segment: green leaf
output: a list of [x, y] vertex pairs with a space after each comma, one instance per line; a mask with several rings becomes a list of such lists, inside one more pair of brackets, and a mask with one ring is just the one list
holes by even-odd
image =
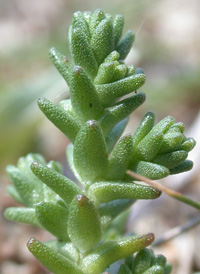
[[70, 260], [59, 253], [54, 249], [48, 247], [34, 238], [31, 238], [27, 244], [27, 246], [29, 250], [46, 268], [50, 271], [57, 274], [64, 274], [68, 273], [73, 274], [87, 274], [83, 272], [82, 271], [77, 264], [71, 261]]
[[70, 143], [67, 147], [66, 152], [66, 153], [68, 164], [70, 168], [77, 180], [83, 184], [83, 186], [85, 182], [83, 181], [82, 180], [79, 175], [77, 171], [74, 166], [73, 154], [73, 150], [74, 148], [73, 144]]
[[96, 85], [96, 89], [100, 99], [102, 103], [102, 105], [107, 106], [108, 106], [114, 101], [119, 98], [136, 90], [142, 86], [144, 84], [146, 77], [144, 74], [139, 74], [137, 75], [133, 75], [117, 81], [116, 82], [100, 85]]
[[160, 255], [156, 255], [154, 259], [153, 264], [161, 266], [164, 268], [166, 263], [166, 259], [163, 255], [159, 254]]
[[112, 150], [122, 134], [128, 123], [129, 119], [128, 117], [124, 119], [116, 124], [109, 132], [106, 136], [105, 141], [106, 141], [106, 145], [108, 153], [109, 154]]
[[121, 79], [125, 78], [127, 71], [127, 66], [124, 64], [118, 64], [120, 65], [116, 66], [115, 72], [113, 77], [112, 82], [117, 81]]
[[172, 151], [179, 150], [179, 149], [180, 146], [183, 141], [183, 134], [179, 132], [172, 132], [174, 133], [168, 132], [164, 136], [162, 145], [159, 152], [160, 154], [174, 152]]
[[[89, 26], [86, 20], [85, 16], [82, 12], [78, 11], [74, 13], [72, 19], [72, 25], [73, 29], [78, 28], [80, 28], [85, 35], [86, 35], [87, 39], [90, 39], [90, 35]], [[80, 45], [79, 46], [80, 48]]]
[[38, 105], [41, 110], [50, 121], [68, 137], [72, 143], [73, 143], [78, 132], [80, 128], [80, 125], [74, 117], [70, 114], [65, 111], [60, 107], [57, 106], [45, 98], [40, 98], [38, 101]]
[[173, 268], [171, 264], [170, 263], [166, 263], [165, 267], [164, 268], [164, 274], [170, 274], [171, 273]]
[[144, 272], [142, 273], [145, 274], [164, 274], [164, 270], [163, 267], [156, 265], [157, 266], [153, 266]]
[[82, 193], [81, 189], [72, 181], [63, 175], [51, 169], [36, 162], [32, 162], [31, 169], [34, 174], [45, 184], [58, 194], [66, 203], [68, 205], [70, 204], [75, 195]]
[[105, 112], [105, 114], [100, 118], [99, 123], [105, 135], [120, 121], [127, 117], [144, 102], [146, 97], [144, 93], [138, 93], [138, 94], [118, 102], [118, 103], [111, 107], [106, 109]]
[[46, 242], [45, 241], [45, 245], [51, 248], [55, 249], [64, 256], [73, 261], [77, 264], [80, 259], [79, 252], [75, 246], [70, 242], [66, 242], [58, 240], [54, 240]]
[[153, 112], [150, 111], [146, 113], [146, 114], [141, 121], [135, 132], [133, 136], [133, 147], [135, 153], [135, 148], [144, 137], [150, 132], [154, 125], [155, 116]]
[[104, 19], [99, 23], [95, 29], [92, 34], [91, 42], [91, 47], [93, 51], [97, 61], [98, 65], [100, 65], [107, 56], [111, 53], [114, 48], [113, 47], [113, 26], [111, 20], [107, 19]]
[[112, 82], [113, 76], [115, 72], [116, 65], [115, 62], [105, 62], [107, 63], [102, 63], [99, 67], [98, 73], [94, 81], [95, 86], [96, 85], [100, 85], [103, 84], [110, 83]]
[[82, 122], [85, 122], [91, 119], [95, 119], [99, 117], [103, 110], [98, 96], [95, 87], [90, 79], [84, 69], [78, 66], [75, 66], [73, 72], [71, 79], [70, 86], [70, 91], [71, 101], [72, 107], [76, 114]]
[[154, 239], [154, 235], [150, 233], [145, 235], [139, 236], [128, 237], [113, 241], [110, 241], [98, 247], [90, 254], [84, 258], [82, 264], [84, 271], [88, 274], [99, 274], [103, 272], [109, 265], [116, 261], [126, 257], [138, 251], [146, 246], [150, 245], [153, 241]]
[[4, 215], [8, 220], [19, 222], [32, 225], [39, 227], [40, 227], [40, 225], [36, 217], [35, 213], [35, 209], [33, 208], [25, 208], [19, 207], [21, 208], [14, 207], [10, 207], [5, 210]]
[[185, 125], [181, 122], [176, 122], [178, 123], [174, 123], [171, 127], [172, 128], [179, 128], [180, 132], [183, 133], [185, 129]]
[[75, 65], [78, 65], [85, 69], [88, 74], [89, 74], [91, 78], [93, 78], [97, 75], [98, 65], [94, 54], [88, 38], [84, 31], [85, 30], [80, 28], [76, 28], [71, 30], [71, 49], [73, 58]]
[[135, 74], [136, 70], [135, 66], [133, 65], [129, 65], [128, 67], [127, 65], [127, 70], [126, 77], [128, 77], [134, 74]]
[[35, 178], [33, 181], [31, 177], [30, 177], [25, 174], [20, 170], [14, 166], [9, 165], [6, 169], [7, 174], [10, 180], [14, 185], [19, 195], [23, 202], [26, 206], [31, 207], [35, 204], [43, 200], [43, 190], [40, 180], [37, 184]]
[[94, 200], [95, 204], [97, 204], [109, 202], [118, 199], [154, 199], [159, 197], [161, 193], [161, 192], [151, 187], [142, 185], [136, 184], [130, 181], [126, 182], [127, 181], [106, 181], [104, 182], [98, 182], [91, 185], [88, 190], [88, 195], [93, 202]]
[[167, 132], [170, 127], [174, 124], [175, 120], [172, 116], [167, 116], [154, 126], [152, 130], [157, 131], [155, 132], [159, 131], [163, 133], [164, 135]]
[[163, 133], [159, 131], [155, 132], [157, 131], [152, 130], [145, 136], [135, 149], [135, 158], [139, 160], [150, 161], [157, 155], [162, 145], [163, 139]]
[[135, 257], [133, 269], [132, 269], [134, 274], [139, 274], [144, 272], [149, 268], [150, 268], [153, 257], [152, 251], [146, 248], [144, 248], [137, 253]]
[[102, 20], [106, 18], [105, 14], [104, 13], [101, 9], [96, 9], [92, 15], [91, 16], [89, 26], [91, 34], [93, 35], [93, 32], [94, 34], [96, 28]]
[[113, 201], [102, 204], [100, 206], [98, 209], [100, 216], [107, 216], [112, 218], [113, 219], [122, 212], [135, 202], [135, 200], [127, 199], [121, 199], [117, 200], [113, 200]]
[[130, 269], [132, 270], [134, 265], [134, 257], [135, 256], [131, 255], [127, 257], [126, 256], [124, 263], [125, 261], [125, 263], [129, 268]]
[[56, 161], [52, 160], [49, 162], [48, 162], [47, 166], [51, 169], [52, 169], [62, 174], [63, 172], [63, 168], [62, 164]]
[[119, 180], [123, 178], [125, 174], [131, 156], [132, 150], [132, 136], [130, 135], [126, 135], [122, 137], [109, 156], [108, 161], [108, 167], [107, 172], [106, 179], [111, 180]]
[[141, 175], [149, 178], [153, 180], [155, 180], [163, 178], [169, 175], [170, 173], [169, 169], [165, 167], [154, 163], [142, 161], [137, 161], [139, 162], [131, 162], [129, 165], [129, 169]]
[[81, 178], [86, 181], [91, 181], [95, 179], [95, 178], [104, 174], [107, 167], [108, 161], [106, 148], [105, 141], [102, 131], [98, 124], [95, 120], [91, 120], [83, 125], [76, 138], [74, 145], [74, 150], [73, 155], [74, 161], [74, 165]]
[[67, 208], [65, 208], [56, 204], [48, 202], [42, 202], [38, 204], [37, 204], [35, 208], [36, 216], [40, 224], [48, 231], [55, 236], [60, 240], [69, 240], [69, 238], [67, 232], [68, 212]]
[[182, 150], [184, 150], [188, 152], [190, 151], [195, 147], [196, 143], [196, 142], [193, 138], [189, 137], [180, 145], [179, 149]]
[[171, 169], [170, 168], [170, 173], [171, 175], [180, 173], [184, 172], [189, 171], [191, 170], [193, 166], [193, 162], [189, 160], [186, 160], [179, 165]]
[[92, 13], [93, 12], [88, 11], [84, 11], [86, 12], [83, 12], [85, 19], [88, 24], [88, 27], [90, 22], [90, 21]]
[[132, 272], [128, 267], [126, 264], [122, 264], [120, 267], [118, 274], [132, 274]]
[[59, 101], [58, 105], [64, 110], [68, 113], [72, 115], [73, 116], [75, 116], [75, 114], [72, 108], [71, 101], [71, 99], [67, 99]]
[[24, 157], [20, 157], [17, 163], [17, 167], [25, 174], [26, 174], [33, 179], [33, 178], [36, 179], [34, 175], [32, 173], [30, 169], [30, 166], [33, 161], [37, 161], [42, 164], [46, 164], [46, 162], [43, 156], [39, 154], [34, 153], [30, 153], [28, 154]]
[[127, 56], [133, 44], [135, 37], [133, 32], [129, 30], [125, 35], [122, 40], [121, 40], [117, 46], [116, 51], [117, 49], [117, 53], [118, 51], [120, 55], [120, 60], [124, 60]]
[[71, 63], [67, 60], [65, 56], [64, 56], [54, 47], [49, 50], [49, 56], [54, 65], [62, 76], [67, 83], [71, 82], [70, 81], [70, 75], [72, 68], [73, 68]]
[[154, 163], [167, 167], [169, 169], [171, 169], [179, 165], [180, 164], [187, 158], [188, 154], [186, 151], [182, 150], [178, 151], [177, 151], [165, 154], [157, 155], [153, 160]]
[[118, 61], [119, 57], [120, 57], [119, 53], [115, 50], [113, 51], [105, 58], [104, 63], [116, 61]]
[[113, 27], [114, 39], [114, 46], [117, 47], [119, 41], [122, 35], [124, 24], [124, 17], [122, 15], [118, 14], [114, 17], [113, 23]]
[[83, 253], [87, 252], [94, 248], [98, 243], [101, 239], [102, 235], [101, 227], [100, 218], [93, 204], [86, 196], [82, 195], [77, 195], [73, 200], [70, 206], [69, 214], [68, 229], [68, 233], [71, 240], [74, 245]]
[[24, 202], [22, 198], [20, 196], [16, 189], [13, 185], [9, 185], [6, 189], [7, 192], [13, 199], [22, 204], [24, 204]]

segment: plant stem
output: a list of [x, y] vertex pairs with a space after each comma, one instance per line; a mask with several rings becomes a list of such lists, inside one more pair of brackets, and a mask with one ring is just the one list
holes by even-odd
[[132, 171], [128, 170], [126, 173], [130, 176], [138, 180], [142, 181], [151, 186], [154, 187], [159, 190], [176, 199], [197, 209], [200, 210], [200, 203], [197, 202], [183, 195], [179, 192], [173, 190], [162, 185], [158, 184], [151, 180]]

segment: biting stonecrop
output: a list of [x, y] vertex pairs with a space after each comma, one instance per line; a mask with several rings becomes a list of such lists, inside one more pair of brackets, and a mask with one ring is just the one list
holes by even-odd
[[[13, 185], [8, 187], [9, 194], [25, 207], [9, 208], [4, 212], [7, 219], [38, 226], [50, 232], [57, 239], [44, 243], [32, 238], [28, 244], [28, 248], [37, 259], [52, 272], [58, 274], [99, 274], [106, 270], [109, 265], [121, 259], [125, 259], [119, 270], [118, 274], [166, 274], [171, 273], [171, 267], [162, 255], [154, 256], [152, 251], [145, 248], [153, 242], [154, 237], [152, 233], [112, 239], [107, 239], [103, 236], [114, 218], [131, 205], [138, 199], [156, 199], [162, 194], [157, 189], [134, 182], [125, 172], [129, 169], [152, 179], [158, 179], [192, 169], [192, 162], [186, 159], [190, 150], [194, 147], [195, 141], [191, 138], [186, 138], [184, 134], [184, 124], [175, 122], [174, 117], [168, 116], [154, 126], [154, 113], [148, 112], [144, 117], [133, 135], [128, 134], [120, 138], [127, 124], [129, 115], [145, 101], [145, 93], [134, 93], [145, 83], [145, 75], [141, 69], [137, 69], [132, 65], [127, 66], [124, 61], [132, 46], [134, 39], [134, 34], [129, 30], [121, 40], [124, 22], [123, 16], [106, 14], [101, 10], [97, 10], [93, 13], [87, 12], [75, 12], [68, 33], [68, 38], [72, 61], [68, 61], [56, 48], [50, 49], [49, 55], [53, 63], [67, 83], [70, 93], [70, 99], [60, 101], [58, 106], [43, 97], [38, 100], [39, 107], [49, 120], [69, 138], [72, 144], [68, 145], [66, 153], [69, 165], [82, 188], [63, 174], [62, 165], [52, 160], [48, 164], [40, 154], [30, 154], [19, 159], [17, 166], [7, 166], [7, 173]], [[120, 97], [132, 94], [124, 99]], [[138, 252], [135, 258], [131, 254]]]

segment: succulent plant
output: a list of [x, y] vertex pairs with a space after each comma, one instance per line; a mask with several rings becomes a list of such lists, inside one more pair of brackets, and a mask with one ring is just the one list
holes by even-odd
[[[63, 100], [56, 105], [45, 98], [38, 99], [38, 106], [50, 121], [69, 138], [71, 142], [66, 151], [68, 162], [71, 169], [82, 188], [63, 174], [63, 168], [58, 162], [52, 161], [48, 162], [39, 154], [29, 154], [25, 157], [20, 158], [16, 166], [7, 166], [7, 173], [12, 183], [8, 190], [9, 194], [16, 200], [21, 203], [24, 207], [6, 209], [5, 215], [8, 219], [37, 226], [46, 230], [55, 236], [55, 240], [43, 243], [33, 238], [27, 244], [29, 250], [38, 260], [52, 272], [58, 274], [99, 274], [105, 271], [109, 265], [121, 259], [125, 259], [119, 270], [119, 274], [127, 273], [138, 274], [167, 274], [171, 272], [171, 267], [163, 256], [154, 256], [153, 252], [145, 247], [149, 246], [154, 240], [154, 235], [150, 233], [125, 237], [115, 237], [111, 239], [104, 237], [106, 230], [114, 219], [138, 199], [154, 199], [160, 196], [161, 192], [154, 188], [136, 182], [125, 173], [129, 169], [153, 179], [157, 179], [192, 169], [192, 162], [186, 159], [190, 150], [194, 147], [195, 141], [191, 138], [187, 138], [183, 135], [184, 127], [183, 123], [176, 123], [173, 117], [168, 116], [154, 126], [154, 113], [148, 112], [144, 117], [133, 135], [129, 134], [121, 136], [127, 124], [129, 115], [145, 101], [145, 93], [133, 93], [145, 83], [145, 73], [131, 65], [127, 66], [124, 61], [132, 46], [134, 39], [134, 34], [129, 30], [121, 40], [124, 22], [123, 16], [106, 14], [101, 10], [97, 10], [93, 13], [89, 12], [75, 12], [68, 33], [68, 40], [72, 58], [71, 62], [55, 48], [50, 49], [49, 56], [69, 87], [70, 93], [70, 99]], [[138, 252], [136, 256], [131, 255]]]

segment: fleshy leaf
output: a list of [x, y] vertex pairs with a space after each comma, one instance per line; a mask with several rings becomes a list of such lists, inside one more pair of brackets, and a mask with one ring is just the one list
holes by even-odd
[[149, 245], [153, 242], [155, 236], [151, 233], [145, 235], [139, 236], [128, 237], [113, 241], [110, 241], [98, 247], [90, 254], [86, 256], [83, 260], [82, 264], [84, 271], [88, 274], [99, 274], [103, 272], [109, 265], [118, 260], [126, 257], [132, 254]]
[[184, 138], [181, 132], [172, 132], [174, 133], [168, 132], [164, 136], [162, 145], [159, 152], [160, 154], [174, 152], [172, 151], [179, 150], [179, 147], [183, 141], [183, 137]]
[[135, 152], [135, 149], [134, 149], [139, 143], [151, 130], [153, 128], [155, 117], [154, 113], [150, 111], [151, 112], [147, 112], [147, 113], [143, 118], [136, 130], [133, 136], [133, 148]]
[[160, 265], [157, 265], [153, 266], [144, 272], [142, 273], [145, 274], [164, 274], [164, 270], [163, 267], [159, 266]]
[[103, 110], [95, 88], [95, 87], [87, 74], [84, 70], [84, 69], [78, 66], [75, 66], [71, 77], [70, 90], [70, 94], [72, 107], [74, 111], [79, 118], [79, 120], [85, 122], [91, 119], [96, 119], [100, 115]]
[[102, 20], [104, 20], [106, 17], [104, 13], [101, 9], [96, 9], [98, 10], [95, 10], [91, 16], [89, 26], [91, 34], [93, 35], [93, 32], [94, 34], [96, 28]]
[[83, 180], [87, 181], [91, 181], [95, 179], [95, 178], [104, 174], [107, 167], [108, 162], [105, 141], [102, 131], [98, 124], [95, 120], [91, 120], [83, 125], [76, 138], [74, 145], [74, 150], [73, 155], [74, 161], [74, 165], [80, 176]]
[[120, 267], [118, 274], [132, 274], [132, 272], [128, 267], [126, 264], [122, 264]]
[[180, 164], [187, 158], [188, 154], [186, 151], [182, 150], [178, 151], [175, 151], [170, 153], [157, 155], [153, 160], [154, 163], [167, 167], [169, 169], [171, 169], [179, 165]]
[[27, 244], [27, 246], [29, 250], [46, 268], [50, 271], [57, 274], [63, 274], [67, 273], [74, 274], [86, 274], [80, 269], [78, 265], [62, 255], [55, 250], [47, 246], [34, 238], [31, 238]]
[[99, 123], [105, 135], [120, 121], [127, 117], [144, 102], [146, 97], [144, 93], [138, 93], [138, 94], [123, 100], [119, 102], [113, 106], [107, 109], [106, 109], [105, 113], [99, 121]]
[[107, 182], [99, 182], [95, 183], [89, 187], [88, 191], [88, 195], [92, 201], [93, 201], [98, 204], [103, 203], [109, 202], [118, 199], [154, 199], [159, 197], [161, 193], [161, 192], [151, 187], [146, 186], [133, 183], [134, 182], [116, 181], [109, 181], [111, 182], [105, 181]]
[[[39, 188], [38, 184], [40, 183], [41, 185], [41, 181], [36, 184], [36, 180], [34, 178], [34, 182], [32, 181], [30, 177], [25, 174], [20, 170], [14, 166], [9, 165], [6, 169], [7, 174], [11, 182], [12, 182], [16, 189], [18, 194], [19, 194], [21, 199], [23, 200], [23, 204], [24, 204], [29, 207], [31, 207], [36, 203], [37, 203], [44, 199], [43, 194], [44, 194], [42, 190], [41, 191], [41, 187]], [[40, 192], [40, 196], [39, 194]]]
[[137, 161], [139, 162], [133, 162], [129, 164], [129, 169], [141, 175], [149, 178], [153, 180], [155, 180], [163, 178], [169, 175], [170, 173], [169, 169], [165, 167], [154, 163], [142, 161]]
[[9, 220], [19, 222], [36, 226], [40, 227], [40, 225], [36, 217], [35, 213], [35, 209], [33, 208], [25, 208], [19, 207], [21, 208], [13, 207], [9, 207], [11, 208], [7, 208], [4, 213], [5, 217]]
[[192, 138], [190, 137], [188, 138], [182, 143], [178, 149], [180, 150], [184, 150], [188, 152], [190, 151], [195, 147], [196, 143], [196, 141]]
[[[82, 12], [78, 11], [74, 13], [72, 19], [72, 25], [73, 29], [77, 28], [81, 28], [84, 33], [89, 40], [90, 38], [90, 34], [89, 27], [84, 14]], [[80, 45], [79, 46], [80, 48]]]
[[49, 50], [49, 56], [51, 60], [59, 72], [67, 83], [69, 84], [70, 80], [70, 77], [71, 71], [73, 67], [71, 63], [67, 60], [65, 56], [64, 56], [54, 47]]
[[45, 184], [49, 187], [63, 199], [66, 203], [66, 204], [70, 204], [75, 195], [82, 193], [81, 189], [72, 181], [63, 175], [51, 169], [36, 162], [32, 162], [31, 169], [34, 174]]
[[164, 134], [167, 132], [170, 127], [174, 124], [175, 120], [172, 116], [168, 116], [163, 119], [153, 127], [153, 130], [157, 132], [158, 131], [162, 132]]
[[158, 153], [162, 145], [163, 139], [163, 133], [159, 131], [155, 132], [157, 131], [152, 130], [145, 136], [135, 149], [135, 155], [136, 159], [141, 160], [147, 161], [151, 161]]
[[117, 61], [118, 60], [120, 56], [119, 53], [115, 50], [113, 51], [105, 58], [104, 63], [109, 62]]
[[107, 56], [113, 49], [113, 28], [111, 20], [110, 20], [106, 18], [101, 21], [93, 32], [92, 34], [91, 43], [91, 48], [92, 48], [98, 64], [99, 66]]
[[146, 78], [144, 74], [140, 74], [136, 75], [133, 75], [117, 81], [112, 83], [100, 85], [96, 85], [96, 89], [98, 94], [101, 102], [103, 106], [108, 106], [114, 101], [119, 98], [136, 90], [141, 87], [144, 83]]
[[93, 204], [86, 196], [82, 195], [77, 195], [73, 200], [70, 206], [69, 214], [68, 229], [68, 233], [70, 238], [72, 242], [80, 251], [84, 253], [89, 251], [95, 247], [101, 239], [102, 235], [100, 219], [96, 209]]
[[156, 255], [154, 259], [153, 264], [163, 266], [161, 267], [165, 267], [166, 262], [166, 258], [162, 255], [160, 254], [161, 255]]
[[111, 180], [119, 180], [123, 178], [125, 174], [131, 155], [132, 151], [132, 136], [130, 135], [126, 135], [122, 137], [109, 156], [108, 161], [108, 167], [107, 172], [106, 179]]
[[66, 240], [66, 242], [69, 238], [67, 232], [68, 212], [67, 208], [65, 208], [56, 204], [48, 202], [42, 202], [35, 206], [35, 208], [36, 216], [40, 224], [48, 231], [55, 236], [60, 240]]
[[79, 175], [77, 171], [74, 166], [73, 153], [74, 146], [71, 144], [69, 144], [66, 149], [66, 153], [68, 164], [70, 168], [77, 180], [83, 184], [84, 184], [84, 180], [83, 182]]
[[143, 249], [137, 253], [135, 257], [133, 269], [132, 269], [134, 274], [139, 274], [144, 272], [148, 269], [150, 268], [153, 257], [152, 251], [149, 249], [145, 248]]
[[95, 85], [99, 85], [108, 83], [112, 82], [113, 76], [115, 72], [116, 65], [115, 62], [105, 62], [107, 63], [102, 63], [99, 67], [98, 73], [94, 81]]
[[135, 36], [134, 36], [133, 32], [129, 30], [125, 35], [121, 41], [119, 43], [116, 49], [117, 51], [118, 53], [119, 51], [120, 56], [120, 60], [124, 60], [127, 56], [133, 44]]
[[179, 165], [171, 169], [170, 168], [170, 173], [171, 175], [180, 173], [185, 172], [191, 170], [193, 166], [193, 162], [189, 160], [186, 160]]
[[6, 189], [7, 193], [16, 201], [22, 204], [24, 204], [24, 202], [22, 198], [20, 196], [16, 189], [13, 185], [9, 185]]
[[71, 30], [71, 50], [75, 65], [78, 65], [85, 69], [88, 74], [93, 78], [97, 75], [98, 65], [87, 35], [85, 34], [83, 29], [81, 28], [76, 28]]
[[164, 274], [170, 274], [171, 273], [173, 268], [171, 264], [170, 263], [166, 263], [165, 267], [164, 268]]
[[73, 143], [78, 132], [80, 128], [80, 125], [74, 117], [62, 109], [61, 107], [57, 106], [45, 98], [40, 98], [38, 101], [38, 105], [41, 110], [50, 121], [68, 137], [72, 143]]
[[122, 35], [124, 24], [124, 17], [122, 15], [118, 14], [114, 17], [113, 24], [114, 40], [114, 46], [117, 47], [118, 43], [119, 42]]
[[107, 216], [112, 218], [112, 219], [116, 217], [118, 215], [123, 211], [126, 209], [135, 202], [135, 200], [127, 199], [121, 199], [117, 200], [113, 200], [113, 201], [102, 204], [100, 206], [98, 209], [99, 214], [102, 216]]
[[53, 240], [51, 241], [45, 242], [45, 245], [51, 248], [55, 249], [64, 256], [73, 261], [77, 264], [80, 258], [79, 252], [75, 246], [70, 242], [59, 241], [57, 240]]
[[129, 120], [128, 116], [127, 118], [124, 119], [116, 124], [106, 136], [105, 140], [106, 142], [106, 146], [107, 148], [108, 154], [111, 152], [118, 140], [122, 134]]

